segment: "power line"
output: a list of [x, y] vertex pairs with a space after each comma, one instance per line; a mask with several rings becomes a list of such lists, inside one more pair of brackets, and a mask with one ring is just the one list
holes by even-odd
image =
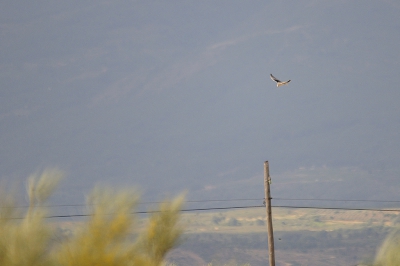
[[[390, 212], [400, 212], [400, 209], [389, 209], [367, 208], [352, 208], [330, 207], [303, 206], [279, 205], [276, 205], [271, 208], [281, 208], [304, 209], [310, 209], [329, 210], [333, 210], [356, 211], [369, 211]], [[181, 212], [207, 211], [214, 210], [220, 210], [239, 209], [262, 208], [266, 207], [263, 205], [253, 205], [251, 206], [240, 206], [220, 207], [200, 208], [182, 209]], [[92, 214], [74, 214], [70, 215], [52, 215], [44, 217], [45, 219], [54, 218], [64, 218], [81, 217], [85, 217], [92, 216]], [[154, 211], [137, 211], [131, 214], [146, 214], [157, 213], [161, 211], [156, 210]], [[16, 219], [24, 219], [22, 218], [13, 218]]]
[[240, 209], [255, 208], [266, 207], [263, 205], [258, 205], [254, 206], [239, 206], [225, 207], [221, 207], [205, 208], [187, 209], [182, 210], [182, 212], [200, 211], [214, 210], [218, 210], [235, 209]]
[[[400, 200], [369, 200], [359, 199], [361, 200], [353, 199], [327, 199], [321, 198], [323, 199], [300, 198], [272, 198], [273, 200], [286, 201], [316, 201], [339, 202], [361, 202], [384, 203], [400, 203]], [[186, 203], [197, 203], [218, 202], [225, 202], [246, 201], [250, 201], [263, 200], [263, 198], [240, 198], [236, 199], [222, 199], [200, 200], [187, 200]], [[56, 204], [52, 205], [44, 205], [43, 207], [51, 208], [60, 207], [81, 207], [90, 206], [93, 204]], [[162, 201], [150, 201], [146, 202], [139, 202], [138, 205], [157, 204], [162, 203]], [[11, 208], [27, 208], [30, 206], [26, 205], [27, 206], [20, 206], [8, 207]]]
[[[258, 200], [259, 201], [263, 200], [262, 198], [258, 198], [246, 199], [240, 198], [242, 199], [221, 199], [201, 200], [188, 200], [184, 202], [187, 203], [195, 203], [216, 202], [225, 202], [244, 201], [254, 201]], [[40, 207], [44, 207], [49, 208], [58, 207], [79, 207], [92, 206], [96, 204], [55, 204], [53, 205], [44, 205]], [[138, 202], [138, 205], [157, 204], [163, 203], [163, 201], [150, 201], [146, 202]], [[23, 206], [5, 207], [0, 207], [1, 208], [29, 208], [29, 205], [21, 205]]]
[[400, 203], [400, 201], [396, 200], [369, 200], [345, 199], [316, 199], [304, 198], [306, 199], [298, 198], [272, 198], [275, 200], [281, 200], [288, 201], [292, 200], [301, 201], [322, 201], [341, 202], [367, 202], [386, 203]]
[[[241, 206], [221, 207], [203, 208], [183, 209], [179, 211], [184, 212], [203, 211], [216, 210], [221, 210], [236, 209], [240, 209], [255, 208], [266, 207], [263, 205], [257, 205], [255, 206]], [[44, 217], [45, 219], [50, 218], [59, 218], [78, 217], [85, 217], [92, 216], [92, 214], [74, 214], [70, 215], [53, 215]], [[138, 211], [132, 213], [134, 214], [148, 214], [162, 212], [158, 210], [154, 210], [156, 211]], [[12, 218], [15, 219], [24, 219], [22, 218]]]
[[331, 207], [322, 207], [304, 206], [288, 206], [279, 205], [275, 206], [271, 206], [274, 208], [288, 208], [307, 209], [312, 209], [331, 210], [342, 210], [361, 211], [372, 211], [391, 212], [400, 212], [400, 209], [387, 209], [369, 208], [349, 208]]
[[249, 199], [220, 199], [204, 200], [189, 200], [185, 202], [189, 202], [192, 203], [203, 202], [223, 202], [240, 201], [248, 201], [263, 200], [263, 198], [251, 198]]
[[[254, 206], [239, 206], [223, 207], [203, 208], [183, 209], [179, 211], [181, 212], [188, 212], [199, 211], [218, 210], [238, 209], [256, 208], [265, 207], [264, 205], [258, 205]], [[92, 214], [74, 214], [70, 215], [52, 215], [44, 217], [45, 219], [52, 218], [60, 218], [79, 217], [85, 217], [92, 216]], [[134, 214], [145, 214], [158, 213], [162, 211], [157, 210], [153, 210], [155, 211], [138, 211], [131, 213]], [[15, 219], [24, 219], [20, 217], [18, 218], [12, 218]]]

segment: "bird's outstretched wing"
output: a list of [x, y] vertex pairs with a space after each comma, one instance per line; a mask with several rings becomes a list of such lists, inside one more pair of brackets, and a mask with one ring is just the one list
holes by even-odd
[[277, 83], [277, 87], [288, 84], [291, 80], [285, 81], [283, 82], [276, 78], [271, 74], [270, 75], [271, 79]]
[[282, 82], [276, 78], [271, 74], [270, 75], [271, 79], [276, 82]]

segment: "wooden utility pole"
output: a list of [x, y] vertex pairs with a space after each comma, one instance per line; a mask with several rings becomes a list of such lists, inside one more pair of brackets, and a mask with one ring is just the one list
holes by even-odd
[[271, 200], [270, 189], [271, 179], [269, 173], [269, 162], [265, 160], [264, 165], [264, 179], [265, 199], [265, 203], [267, 214], [267, 226], [268, 236], [269, 258], [269, 266], [275, 266], [274, 242], [273, 231], [272, 221]]

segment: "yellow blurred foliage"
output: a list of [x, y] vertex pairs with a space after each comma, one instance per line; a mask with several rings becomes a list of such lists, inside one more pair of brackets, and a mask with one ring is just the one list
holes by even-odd
[[[165, 256], [179, 241], [183, 230], [179, 220], [181, 207], [184, 200], [183, 196], [161, 203], [158, 210], [153, 211], [144, 229], [139, 230], [133, 213], [138, 201], [138, 197], [136, 191], [116, 191], [111, 189], [97, 188], [89, 196], [87, 205], [90, 212], [88, 220], [74, 232], [72, 236], [60, 241], [54, 241], [54, 232], [46, 222], [43, 204], [51, 194], [62, 175], [60, 171], [53, 169], [44, 171], [40, 176], [30, 176], [27, 188], [30, 202], [29, 208], [26, 214], [19, 213], [14, 199], [10, 194], [0, 190], [0, 265], [5, 266], [43, 266], [62, 265], [69, 266], [84, 265], [121, 266], [127, 265], [142, 266], [159, 266], [164, 265]], [[16, 218], [23, 216], [22, 220]]]
[[378, 250], [375, 260], [375, 264], [373, 265], [380, 266], [396, 266], [400, 265], [400, 230], [396, 230], [387, 237], [384, 241], [381, 246]]

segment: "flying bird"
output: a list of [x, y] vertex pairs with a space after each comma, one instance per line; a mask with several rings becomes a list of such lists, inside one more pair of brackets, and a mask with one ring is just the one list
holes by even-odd
[[270, 75], [271, 79], [277, 83], [277, 87], [281, 87], [280, 86], [288, 84], [291, 80], [285, 81], [283, 82], [276, 78], [271, 74]]

